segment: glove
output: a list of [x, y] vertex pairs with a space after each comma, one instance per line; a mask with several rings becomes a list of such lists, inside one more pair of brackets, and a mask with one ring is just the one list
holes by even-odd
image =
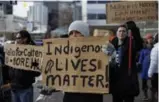
[[9, 83], [7, 84], [5, 84], [0, 87], [0, 89], [6, 89], [11, 88], [11, 84]]
[[115, 50], [114, 46], [110, 43], [108, 43], [102, 46], [102, 51], [106, 54], [110, 56], [112, 55]]
[[36, 87], [42, 90], [41, 91], [40, 93], [44, 95], [50, 95], [54, 92], [56, 92], [55, 88], [53, 88], [46, 86], [40, 85]]

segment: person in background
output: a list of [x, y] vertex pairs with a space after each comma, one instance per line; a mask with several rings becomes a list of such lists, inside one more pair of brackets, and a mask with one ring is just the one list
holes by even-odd
[[117, 38], [114, 30], [111, 30], [110, 34], [109, 35], [109, 42], [112, 42]]
[[5, 56], [4, 49], [5, 44], [14, 44], [14, 42], [12, 41], [6, 41], [3, 46], [0, 46], [0, 102], [11, 102], [11, 93], [9, 81], [9, 72], [8, 74], [9, 67], [5, 65], [5, 59], [4, 61]]
[[[11, 88], [12, 102], [33, 102], [33, 87], [32, 85], [35, 81], [35, 77], [39, 76], [42, 73], [38, 72], [24, 70], [13, 68], [9, 68], [10, 84]], [[21, 30], [23, 31], [18, 32], [16, 36], [16, 42], [17, 44], [30, 45], [35, 45], [35, 44], [32, 40], [29, 33], [25, 30]]]
[[[113, 55], [114, 57], [111, 59], [109, 69], [111, 70], [109, 74], [110, 76], [110, 93], [112, 94], [113, 98], [113, 102], [134, 102], [135, 95], [136, 96], [138, 96], [139, 92], [139, 85], [137, 73], [138, 73], [136, 63], [136, 55], [140, 48], [140, 46], [138, 46], [138, 43], [134, 43], [134, 40], [136, 39], [132, 39], [132, 45], [131, 53], [129, 53], [130, 48], [129, 47], [130, 41], [129, 43], [130, 38], [128, 35], [128, 30], [126, 26], [124, 25], [120, 25], [122, 26], [119, 26], [116, 33], [117, 35], [117, 40], [115, 40], [112, 44], [108, 44], [108, 46], [104, 48], [103, 47], [103, 52], [107, 54], [108, 55], [113, 56], [111, 55], [115, 52], [115, 55]], [[131, 62], [131, 65], [129, 69], [129, 66], [129, 62]], [[131, 58], [130, 56], [131, 54]]]
[[148, 100], [148, 94], [147, 90], [148, 92], [148, 87], [147, 83], [148, 79], [148, 71], [150, 63], [150, 53], [153, 46], [153, 36], [151, 34], [147, 34], [146, 37], [145, 36], [147, 42], [144, 48], [141, 50], [139, 58], [139, 63], [141, 66], [141, 72], [142, 86], [142, 90], [144, 94], [144, 98], [143, 99], [144, 101]]
[[[155, 44], [151, 51], [150, 58], [150, 64], [148, 72], [148, 76], [151, 80], [151, 102], [156, 102], [157, 102], [157, 98], [154, 97], [156, 96], [154, 95], [158, 96], [158, 66], [159, 68], [158, 61], [158, 57], [159, 47], [158, 36], [158, 32], [155, 36], [154, 40], [154, 44]], [[154, 100], [156, 99], [156, 101]]]
[[[8, 83], [9, 82], [5, 82], [8, 80], [8, 69], [9, 68], [5, 67], [4, 62], [4, 57], [3, 46], [0, 46], [0, 102], [10, 102], [8, 98], [12, 98], [10, 97], [6, 97], [7, 95], [5, 97], [4, 92], [5, 92], [4, 89], [7, 90], [5, 89], [9, 89], [9, 87], [7, 87]], [[5, 88], [3, 87], [6, 86]], [[6, 98], [8, 99], [5, 99]]]
[[[102, 94], [86, 93], [81, 93], [75, 92], [77, 93], [69, 92], [65, 92], [63, 100], [63, 102], [103, 102], [103, 96]], [[69, 38], [80, 37], [86, 37], [90, 36], [89, 33], [89, 25], [86, 23], [82, 21], [75, 21], [71, 23], [68, 30], [68, 34]]]

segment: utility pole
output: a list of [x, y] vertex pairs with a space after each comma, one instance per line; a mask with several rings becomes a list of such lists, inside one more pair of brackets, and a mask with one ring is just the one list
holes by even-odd
[[87, 22], [87, 0], [83, 0], [81, 1], [82, 3], [82, 20], [85, 22]]

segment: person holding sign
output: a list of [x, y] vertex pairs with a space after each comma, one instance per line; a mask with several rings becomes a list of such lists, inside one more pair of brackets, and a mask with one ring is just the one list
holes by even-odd
[[[114, 56], [114, 52], [115, 52], [115, 56], [110, 62], [110, 92], [113, 96], [113, 102], [134, 102], [134, 97], [139, 95], [139, 85], [137, 73], [136, 59], [136, 55], [139, 50], [140, 50], [141, 46], [137, 46], [140, 45], [135, 38], [135, 36], [132, 40], [132, 37], [134, 34], [131, 36], [131, 31], [129, 32], [130, 36], [128, 36], [128, 30], [126, 26], [124, 25], [122, 25], [118, 27], [117, 34], [117, 38], [112, 44], [108, 44], [112, 46], [109, 46], [109, 50], [107, 48], [104, 50], [108, 50], [108, 51], [103, 51], [108, 53], [105, 53], [111, 56]], [[111, 51], [110, 49], [111, 47], [112, 49]]]
[[[39, 76], [40, 74], [40, 72], [38, 72], [23, 70], [14, 68], [10, 68], [9, 71], [10, 78], [11, 84], [10, 84], [11, 86], [12, 102], [33, 102], [33, 89], [32, 85], [35, 81], [35, 77]], [[19, 32], [16, 36], [16, 43], [19, 44], [30, 45], [34, 45], [34, 43], [31, 38], [29, 33], [27, 31], [23, 30]]]
[[158, 51], [159, 47], [158, 36], [158, 32], [154, 37], [154, 47], [152, 49], [150, 56], [150, 64], [148, 72], [148, 77], [150, 78], [151, 82], [151, 102], [155, 102], [156, 99], [156, 101], [159, 99], [155, 96], [158, 96], [158, 65], [159, 67], [158, 62]]
[[[63, 100], [63, 102], [102, 102], [103, 100], [103, 96], [102, 94], [86, 93], [77, 93], [65, 92]], [[69, 38], [80, 37], [88, 37], [89, 35], [89, 28], [88, 24], [82, 21], [75, 21], [71, 23], [69, 27], [68, 32]]]

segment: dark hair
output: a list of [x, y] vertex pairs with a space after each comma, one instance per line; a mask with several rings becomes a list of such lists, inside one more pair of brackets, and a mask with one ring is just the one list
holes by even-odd
[[22, 30], [18, 33], [21, 35], [21, 38], [27, 38], [27, 44], [35, 45], [35, 44], [31, 38], [31, 37], [28, 31], [24, 30]]
[[117, 28], [119, 29], [121, 27], [127, 28], [125, 29], [128, 30], [126, 25], [121, 25]]
[[68, 34], [64, 34], [66, 35], [61, 35], [60, 38], [68, 38], [69, 37]]
[[135, 22], [133, 21], [128, 21], [125, 23], [128, 29], [136, 28], [137, 27]]

